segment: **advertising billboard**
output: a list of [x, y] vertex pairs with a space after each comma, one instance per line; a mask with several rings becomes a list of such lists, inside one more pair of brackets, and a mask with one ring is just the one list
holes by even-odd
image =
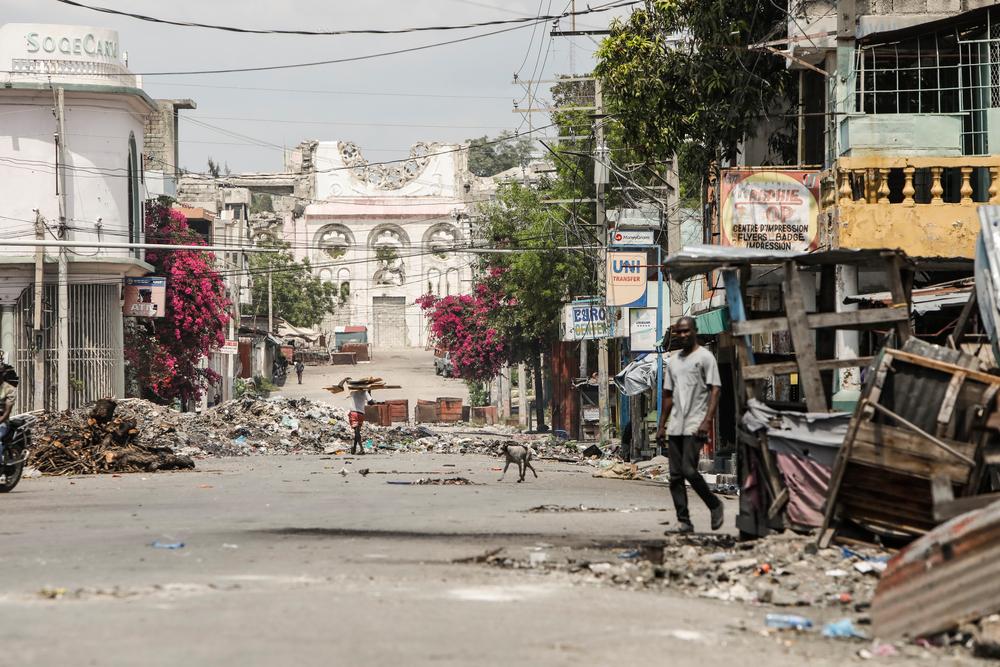
[[166, 288], [166, 278], [160, 277], [126, 277], [124, 281], [123, 298], [123, 316], [157, 318], [165, 316]]
[[615, 337], [616, 328], [617, 310], [604, 306], [592, 301], [583, 301], [566, 305], [563, 311], [562, 340], [569, 341], [590, 340]]
[[775, 170], [723, 170], [721, 187], [721, 245], [772, 250], [810, 251], [818, 246], [818, 219], [820, 192], [819, 173], [815, 171]]
[[645, 252], [622, 252], [608, 251], [607, 256], [607, 306], [633, 306], [637, 307], [646, 305], [647, 262], [647, 256]]

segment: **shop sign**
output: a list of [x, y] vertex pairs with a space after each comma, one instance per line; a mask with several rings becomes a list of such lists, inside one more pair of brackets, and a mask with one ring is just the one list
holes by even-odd
[[630, 351], [634, 353], [649, 352], [655, 352], [658, 343], [656, 327], [658, 308], [630, 308], [629, 313], [629, 325]]
[[722, 173], [721, 196], [721, 245], [770, 250], [799, 251], [803, 252], [815, 249], [818, 245], [818, 217], [820, 192], [819, 173], [815, 171], [775, 170], [726, 170]]
[[645, 252], [622, 252], [612, 251], [607, 253], [607, 306], [645, 306], [646, 299], [647, 261], [647, 256]]
[[561, 340], [568, 341], [590, 340], [614, 337], [617, 311], [590, 301], [571, 304], [564, 307]]
[[166, 278], [160, 277], [126, 277], [124, 281], [123, 300], [123, 315], [135, 317], [160, 318], [165, 316], [166, 288]]
[[610, 241], [611, 245], [616, 246], [651, 246], [655, 244], [654, 230], [633, 230], [621, 229], [612, 231]]

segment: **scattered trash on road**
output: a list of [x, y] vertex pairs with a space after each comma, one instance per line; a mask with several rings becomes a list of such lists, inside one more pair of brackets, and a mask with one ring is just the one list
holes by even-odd
[[158, 540], [153, 542], [150, 546], [157, 549], [177, 550], [185, 547], [185, 542], [162, 542]]
[[774, 629], [788, 629], [800, 631], [811, 629], [814, 623], [808, 618], [798, 615], [791, 615], [770, 613], [765, 616], [765, 623], [766, 627]]

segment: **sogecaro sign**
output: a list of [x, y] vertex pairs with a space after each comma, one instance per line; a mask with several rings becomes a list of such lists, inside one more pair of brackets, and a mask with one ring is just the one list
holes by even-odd
[[645, 252], [622, 252], [608, 251], [607, 256], [607, 306], [645, 306], [647, 269]]
[[754, 170], [726, 170], [722, 172], [721, 197], [722, 201], [721, 216], [722, 245], [771, 250], [809, 251], [818, 246], [818, 203], [820, 195], [819, 173], [814, 171]]

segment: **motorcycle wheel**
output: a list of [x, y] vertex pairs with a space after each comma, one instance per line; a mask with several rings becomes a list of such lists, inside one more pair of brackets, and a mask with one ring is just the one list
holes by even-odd
[[5, 470], [6, 477], [4, 482], [0, 483], [0, 493], [7, 493], [11, 491], [16, 487], [20, 480], [24, 469], [24, 461], [21, 462], [12, 466], [8, 466]]

